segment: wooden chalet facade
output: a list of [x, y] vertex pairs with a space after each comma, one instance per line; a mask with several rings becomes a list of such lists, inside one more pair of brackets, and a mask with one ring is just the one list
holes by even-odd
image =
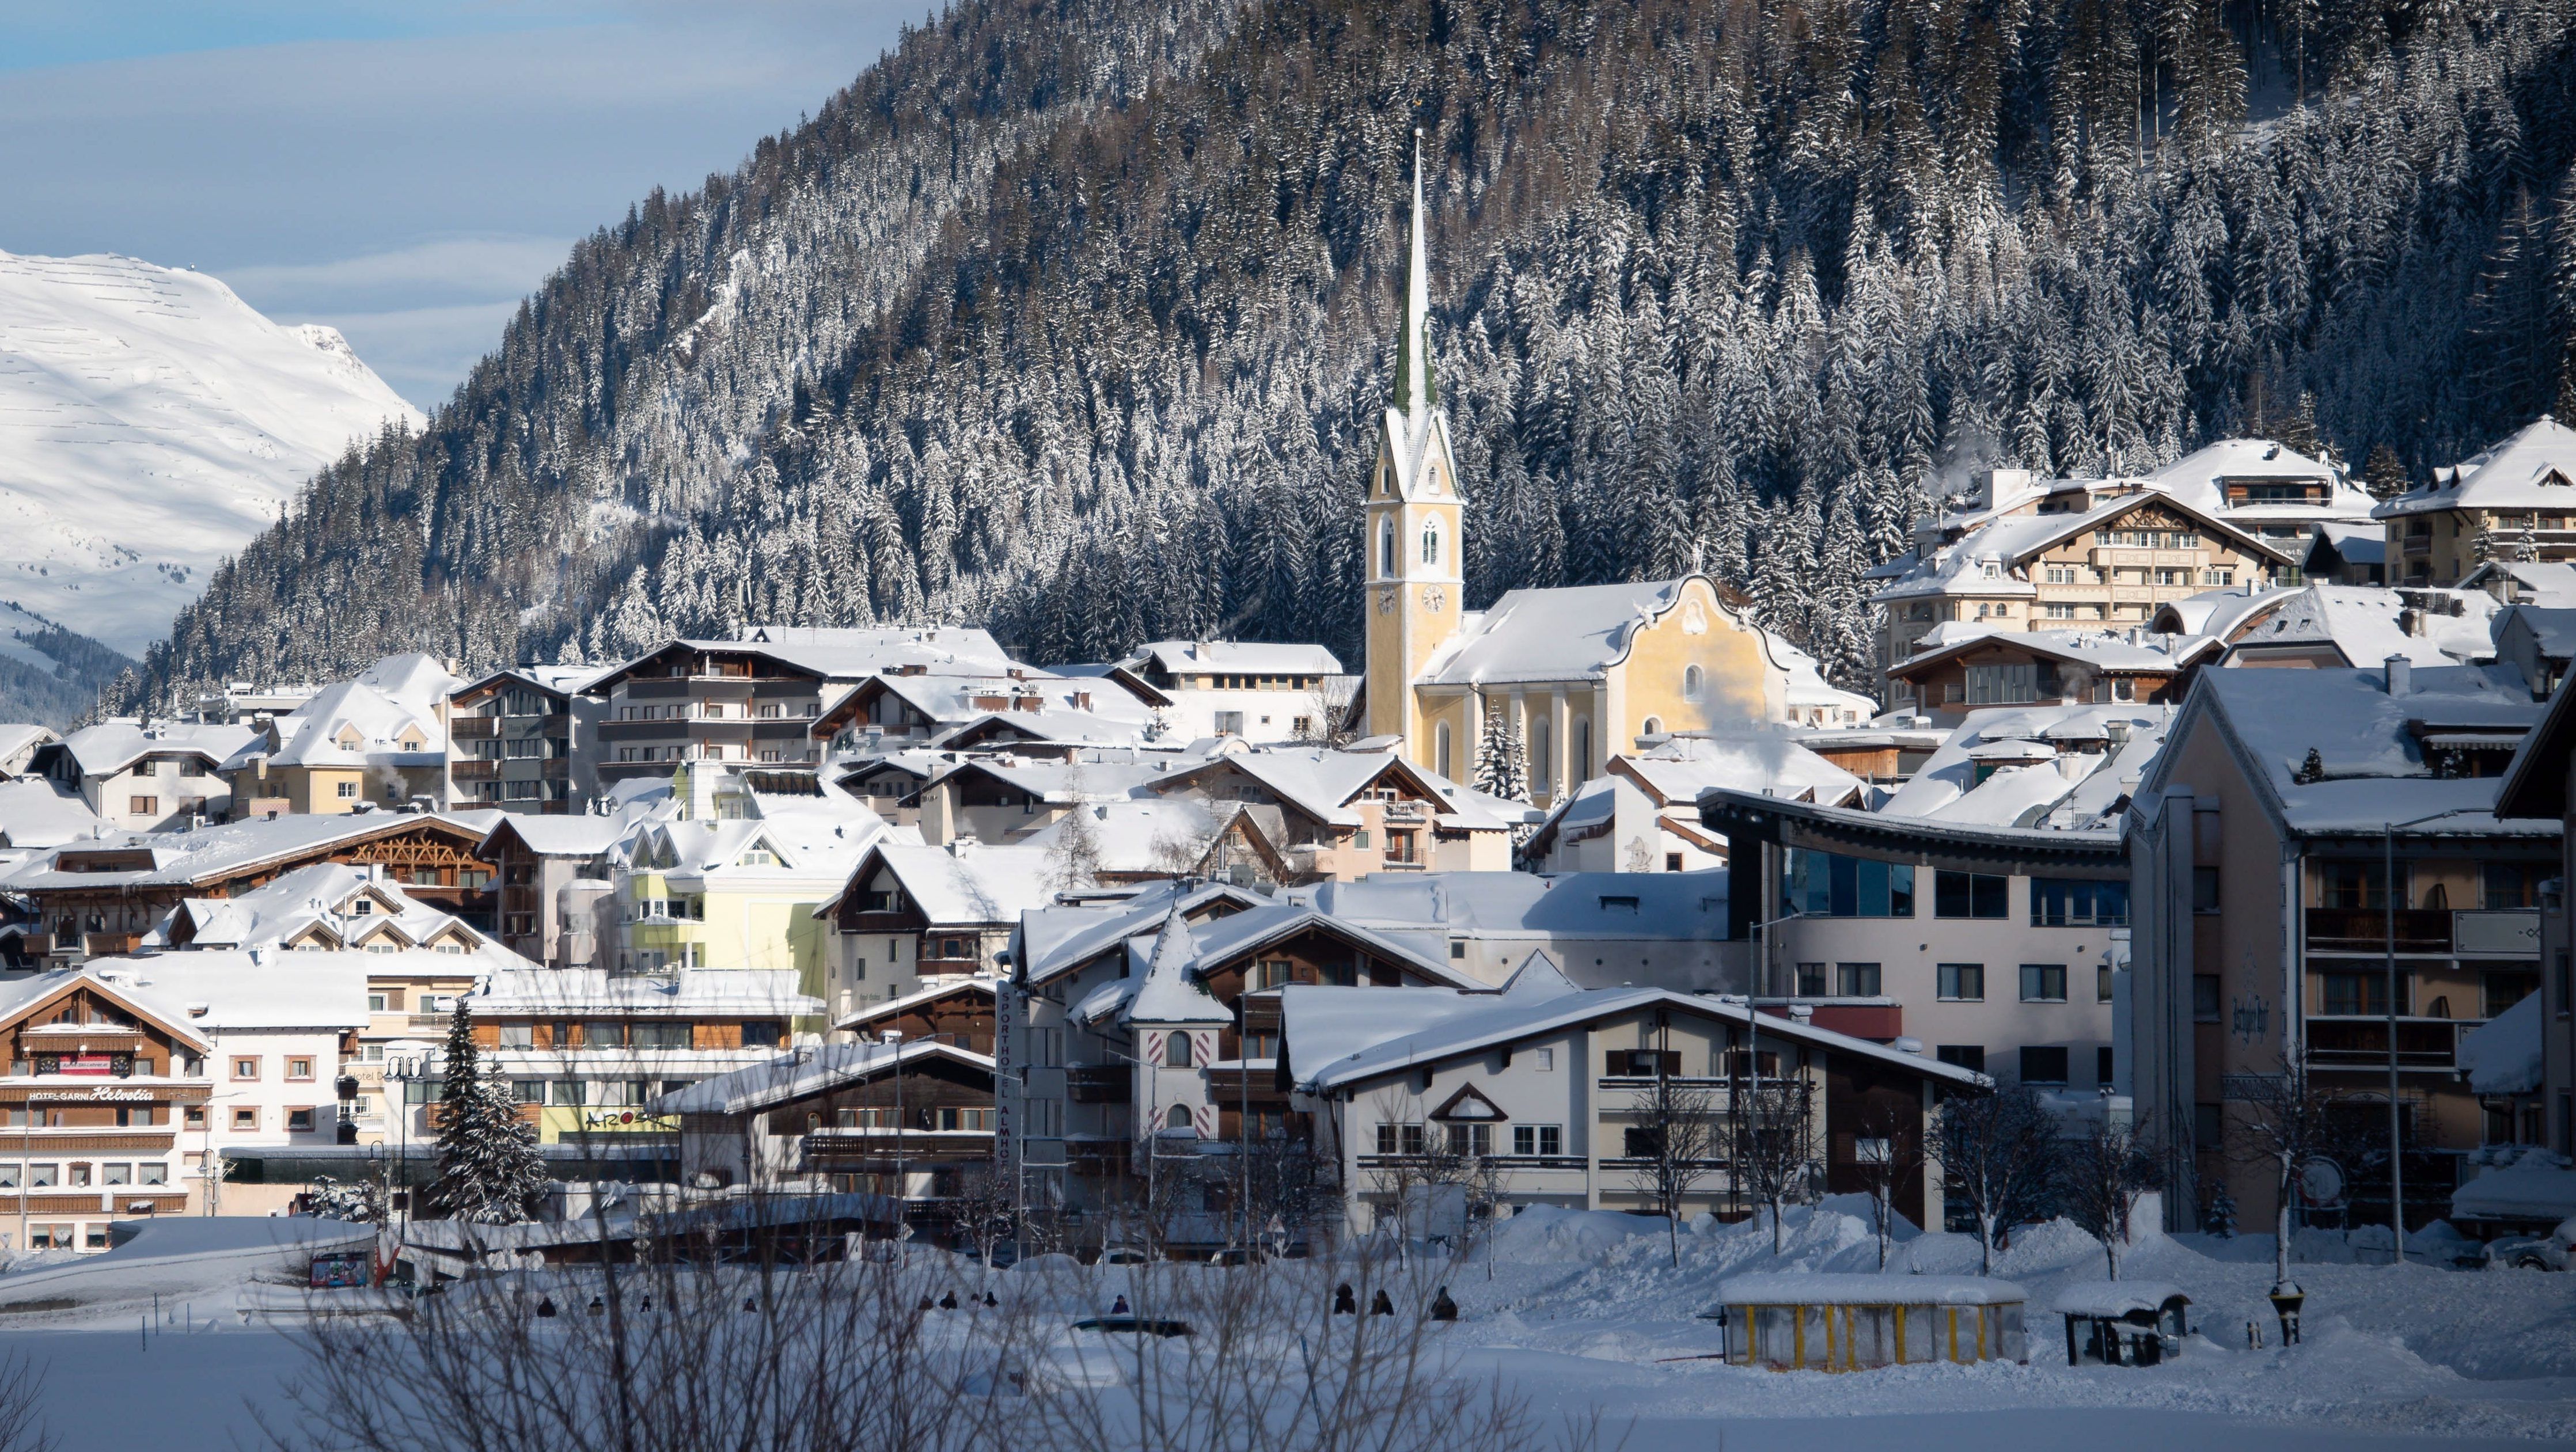
[[0, 1044], [5, 1044], [8, 1072], [0, 1081], [0, 1110], [9, 1143], [0, 1150], [0, 1239], [15, 1249], [107, 1249], [109, 1221], [187, 1210], [181, 1132], [201, 1133], [211, 1090], [206, 1067], [213, 1041], [178, 1018], [91, 973], [55, 973], [6, 985], [11, 1005], [0, 1009]]

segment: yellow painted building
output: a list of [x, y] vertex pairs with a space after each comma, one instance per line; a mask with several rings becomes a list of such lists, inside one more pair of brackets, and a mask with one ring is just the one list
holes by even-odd
[[1410, 761], [1451, 780], [1472, 781], [1487, 721], [1499, 717], [1516, 727], [1527, 759], [1529, 798], [1543, 806], [1560, 798], [1641, 738], [1760, 722], [1857, 723], [1875, 712], [1874, 702], [1828, 687], [1806, 655], [1737, 616], [1705, 576], [1625, 584], [1511, 591], [1482, 612], [1466, 611], [1462, 578], [1464, 505], [1429, 360], [1427, 262], [1422, 192], [1417, 160], [1406, 299], [1391, 401], [1384, 413], [1364, 511], [1367, 547], [1364, 694], [1369, 735], [1401, 738]]

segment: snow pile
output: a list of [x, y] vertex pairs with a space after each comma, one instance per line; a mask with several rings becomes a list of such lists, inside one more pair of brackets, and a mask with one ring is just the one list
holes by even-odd
[[414, 427], [423, 421], [325, 326], [282, 327], [259, 315], [214, 278], [116, 256], [32, 257], [0, 253], [0, 456], [10, 463], [0, 494], [0, 594], [137, 657], [202, 589], [210, 570], [274, 521], [314, 471], [391, 421]]
[[2510, 1163], [2489, 1169], [2453, 1192], [2452, 1213], [2457, 1218], [2476, 1219], [2554, 1221], [2576, 1213], [2576, 1170], [2560, 1157], [2535, 1147]]
[[2462, 1035], [2457, 1049], [2461, 1067], [2468, 1076], [2472, 1091], [2482, 1095], [2526, 1094], [2540, 1089], [2543, 1077], [2542, 994], [2534, 991], [2488, 1022]]

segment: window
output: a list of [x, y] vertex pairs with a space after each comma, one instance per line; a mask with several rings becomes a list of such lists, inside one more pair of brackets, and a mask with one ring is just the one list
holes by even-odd
[[2068, 585], [2078, 583], [2076, 567], [2070, 565], [2050, 565], [2045, 568], [2045, 583]]
[[[2388, 880], [2383, 863], [2375, 860], [2325, 861], [2319, 867], [2319, 906], [2337, 909], [2384, 909], [2389, 906]], [[2401, 863], [2397, 880], [2397, 907], [2408, 907], [2406, 885], [2408, 868]]]
[[2232, 568], [2210, 567], [2202, 571], [2202, 582], [2204, 586], [2217, 587], [2230, 587], [2234, 584]]
[[1787, 854], [1782, 911], [1817, 917], [1914, 917], [1915, 868], [1911, 865], [1794, 849]]
[[2220, 976], [2212, 974], [2195, 974], [2192, 983], [2193, 1018], [2199, 1022], [2218, 1022], [2222, 1015], [2222, 992]]
[[1690, 664], [1685, 667], [1682, 680], [1682, 696], [1687, 701], [1697, 702], [1702, 699], [1705, 687], [1705, 671], [1699, 664]]
[[498, 1043], [501, 1048], [534, 1048], [534, 1027], [531, 1023], [501, 1024], [498, 1029]]
[[259, 1067], [260, 1061], [257, 1057], [239, 1056], [232, 1059], [232, 1079], [237, 1080], [255, 1080], [259, 1078]]
[[1179, 1032], [1166, 1034], [1164, 1060], [1165, 1067], [1187, 1068], [1192, 1066], [1192, 1046], [1188, 1034]]
[[1605, 1074], [1614, 1077], [1637, 1077], [1644, 1078], [1677, 1076], [1681, 1073], [1680, 1054], [1672, 1051], [1611, 1049], [1605, 1053]]
[[308, 1057], [288, 1057], [285, 1062], [285, 1077], [290, 1081], [311, 1081], [314, 1076], [313, 1060]]
[[1452, 733], [1449, 725], [1446, 721], [1435, 724], [1435, 771], [1442, 777], [1454, 779], [1456, 774], [1452, 757]]
[[1552, 1124], [1521, 1124], [1513, 1126], [1513, 1154], [1521, 1156], [1556, 1156], [1562, 1154], [1562, 1126]]
[[388, 1011], [389, 999], [387, 993], [377, 992], [370, 992], [367, 996], [368, 1010], [372, 1013], [380, 1013]]
[[2488, 972], [2481, 975], [2481, 1017], [2491, 1019], [2508, 1010], [2539, 988], [2536, 975], [2516, 972]]
[[359, 794], [359, 784], [354, 781], [343, 780], [335, 784], [335, 797], [344, 800], [355, 799]]
[[259, 1110], [254, 1107], [235, 1107], [231, 1115], [231, 1128], [238, 1132], [255, 1131], [259, 1126]]
[[1841, 962], [1836, 965], [1838, 994], [1847, 997], [1874, 997], [1880, 993], [1881, 965], [1875, 962]]
[[2020, 968], [2020, 997], [2022, 1002], [2064, 1002], [2066, 997], [2066, 966], [2061, 964], [2022, 964]]
[[2539, 905], [2538, 887], [2545, 870], [2539, 863], [2489, 863], [2484, 866], [2481, 903], [2484, 908], [2494, 910], [2530, 909]]
[[1623, 1130], [1622, 1155], [1628, 1159], [1654, 1159], [1661, 1155], [1665, 1136], [1659, 1126], [1628, 1127]]
[[741, 1037], [744, 1047], [775, 1048], [780, 1046], [786, 1037], [785, 1026], [782, 1022], [773, 1020], [747, 1020], [741, 1024]]
[[1452, 1124], [1445, 1126], [1447, 1153], [1483, 1159], [1492, 1155], [1492, 1125], [1479, 1123], [1475, 1124]]
[[1555, 1052], [1552, 1047], [1536, 1049], [1534, 1068], [1536, 1072], [1553, 1072], [1555, 1065]]
[[637, 1023], [632, 1028], [634, 1046], [640, 1048], [686, 1049], [692, 1046], [690, 1025], [680, 1023]]
[[1940, 999], [1951, 1001], [1982, 1001], [1985, 995], [1982, 963], [1943, 963], [1936, 966], [1937, 994]]
[[1397, 572], [1395, 521], [1390, 517], [1381, 520], [1380, 541], [1380, 561], [1379, 574], [1381, 578], [1393, 578]]
[[2036, 664], [2025, 662], [1968, 666], [1965, 671], [1967, 703], [1973, 705], [2022, 704], [2038, 700], [2038, 672]]
[[1426, 1127], [1420, 1124], [1404, 1124], [1380, 1123], [1375, 1130], [1376, 1153], [1383, 1155], [1398, 1154], [1416, 1156], [1426, 1153], [1427, 1140]]
[[1804, 997], [1817, 997], [1827, 994], [1827, 968], [1824, 962], [1799, 962], [1795, 969], [1795, 993]]
[[2129, 925], [2128, 891], [2126, 882], [2033, 878], [2031, 894], [2031, 925], [2040, 926], [2112, 927]]
[[1935, 1048], [1938, 1062], [1982, 1073], [1985, 1066], [1985, 1052], [1982, 1045], [1940, 1045]]
[[310, 1107], [296, 1107], [286, 1110], [286, 1126], [289, 1132], [308, 1133], [314, 1129], [314, 1110]]
[[1421, 559], [1425, 565], [1435, 565], [1439, 563], [1440, 555], [1440, 534], [1438, 525], [1436, 521], [1425, 521], [1421, 537]]
[[1214, 713], [1214, 733], [1223, 736], [1241, 736], [1244, 730], [1243, 711], [1222, 711]]
[[579, 1107], [586, 1102], [586, 1082], [576, 1079], [559, 1079], [548, 1082], [547, 1102], [555, 1106], [568, 1107]]
[[2026, 1046], [2020, 1050], [2020, 1080], [2032, 1084], [2064, 1084], [2068, 1078], [2068, 1050], [2063, 1046], [2052, 1047]]
[[2107, 1089], [2115, 1084], [2115, 1055], [2113, 1046], [2103, 1045], [2096, 1049], [2096, 1084]]
[[1641, 724], [1641, 735], [1648, 736], [1657, 736], [1663, 734], [1663, 725], [1658, 717], [1650, 716], [1645, 718]]
[[1955, 872], [1944, 870], [1935, 873], [1935, 915], [1940, 918], [2001, 919], [2007, 916], [2009, 879], [2003, 876]]
[[2355, 972], [2331, 972], [2322, 975], [2323, 1013], [2329, 1015], [2361, 1015], [2384, 1016], [2389, 1012], [2388, 982], [2384, 969]]
[[159, 810], [157, 796], [138, 795], [130, 797], [129, 813], [133, 815], [149, 816], [158, 815]]
[[2197, 866], [2192, 869], [2193, 912], [2198, 913], [2216, 913], [2220, 911], [2221, 897], [2221, 880], [2220, 869], [2214, 866]]

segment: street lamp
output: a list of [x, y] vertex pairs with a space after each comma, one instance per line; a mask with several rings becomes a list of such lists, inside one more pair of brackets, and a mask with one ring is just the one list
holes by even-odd
[[2389, 1133], [2391, 1191], [2392, 1265], [2405, 1264], [2403, 1205], [2402, 1134], [2403, 1108], [2400, 1097], [2399, 1000], [2395, 945], [2396, 885], [2394, 875], [2394, 836], [2400, 830], [2485, 808], [2459, 807], [2388, 824], [2383, 829], [2383, 872], [2384, 958], [2387, 998]]
[[408, 1127], [411, 1115], [408, 1087], [410, 1082], [425, 1077], [424, 1071], [432, 1044], [419, 1040], [395, 1040], [387, 1044], [384, 1075], [397, 1089], [387, 1099], [395, 1108], [398, 1141], [395, 1176], [397, 1190], [403, 1199], [404, 1220], [410, 1219], [411, 1191], [408, 1179], [407, 1158]]

